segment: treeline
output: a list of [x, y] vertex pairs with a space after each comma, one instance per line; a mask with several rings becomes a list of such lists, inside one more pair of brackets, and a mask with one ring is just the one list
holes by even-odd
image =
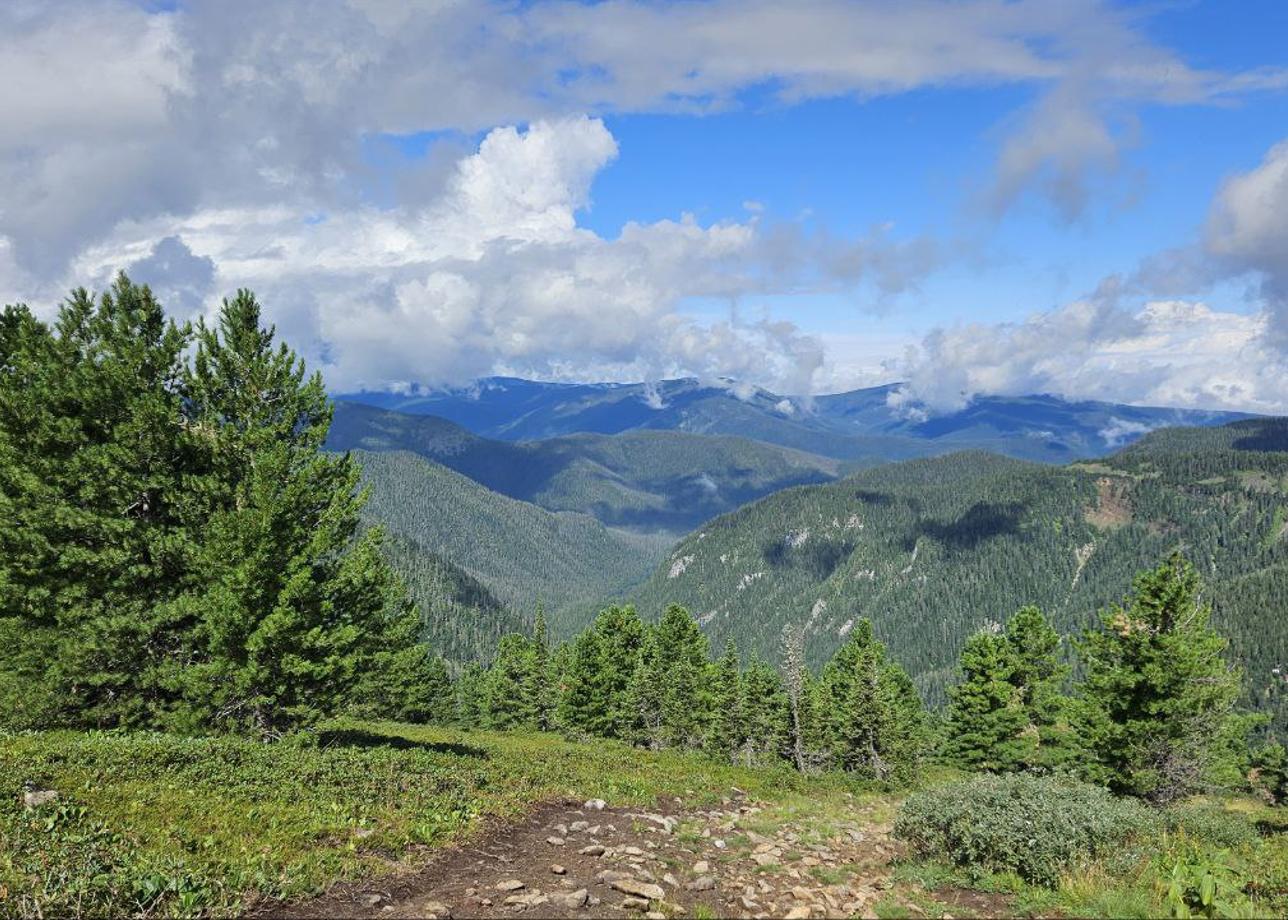
[[1099, 625], [1071, 641], [1082, 675], [1072, 682], [1064, 641], [1037, 607], [1023, 607], [1006, 624], [974, 635], [960, 652], [960, 675], [944, 714], [927, 712], [905, 670], [888, 653], [866, 620], [858, 622], [836, 654], [816, 673], [805, 666], [800, 632], [785, 630], [779, 668], [753, 654], [743, 667], [733, 641], [712, 661], [706, 638], [686, 609], [672, 604], [655, 624], [643, 622], [632, 607], [610, 607], [571, 642], [551, 648], [539, 610], [533, 635], [506, 635], [489, 667], [471, 666], [440, 700], [437, 718], [471, 728], [557, 730], [577, 737], [618, 739], [646, 747], [700, 750], [720, 759], [753, 764], [784, 762], [806, 772], [836, 769], [867, 779], [899, 784], [912, 778], [919, 763], [932, 758], [987, 772], [1070, 773], [1161, 805], [1206, 789], [1244, 786], [1255, 780], [1274, 799], [1285, 793], [1285, 753], [1277, 744], [1251, 750], [1248, 734], [1266, 719], [1236, 710], [1242, 673], [1226, 660], [1227, 642], [1210, 625], [1211, 606], [1201, 599], [1199, 576], [1183, 557], [1174, 554], [1156, 569], [1140, 574], [1126, 599], [1102, 612]]
[[270, 737], [344, 710], [427, 719], [427, 690], [446, 680], [446, 672], [419, 642], [420, 621], [382, 555], [380, 530], [360, 530], [359, 469], [350, 458], [321, 451], [332, 413], [320, 376], [307, 376], [302, 362], [260, 322], [260, 306], [247, 290], [224, 302], [215, 325], [170, 322], [149, 290], [121, 276], [101, 298], [76, 290], [47, 325], [21, 305], [0, 311], [0, 728], [147, 726], [174, 731], [238, 730]]

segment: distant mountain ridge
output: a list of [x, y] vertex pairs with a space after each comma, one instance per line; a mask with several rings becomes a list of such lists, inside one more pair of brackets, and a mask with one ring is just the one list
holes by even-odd
[[664, 430], [742, 437], [796, 449], [861, 466], [967, 449], [980, 449], [1051, 464], [1101, 456], [1161, 427], [1218, 425], [1250, 416], [1240, 413], [1135, 406], [1091, 401], [1068, 401], [1055, 396], [977, 397], [960, 411], [929, 416], [900, 414], [887, 401], [896, 384], [815, 397], [784, 396], [759, 388], [707, 384], [691, 378], [642, 383], [561, 384], [491, 376], [469, 386], [404, 393], [366, 392], [339, 395], [337, 399], [418, 415], [433, 415], [452, 421], [476, 435], [502, 441], [539, 440], [579, 433], [618, 434], [629, 431]]

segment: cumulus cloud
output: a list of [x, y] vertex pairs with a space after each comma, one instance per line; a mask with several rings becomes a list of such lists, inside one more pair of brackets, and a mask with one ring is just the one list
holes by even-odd
[[133, 281], [149, 285], [171, 312], [184, 316], [198, 312], [212, 292], [215, 273], [215, 263], [209, 256], [196, 256], [179, 236], [168, 236], [158, 241], [147, 256], [130, 264], [126, 270]]
[[1120, 284], [1114, 278], [1092, 296], [1014, 323], [970, 324], [935, 330], [907, 354], [900, 368], [907, 382], [889, 396], [890, 405], [908, 416], [919, 418], [964, 407], [977, 395], [1055, 394], [1074, 399], [1091, 399], [1137, 404], [1281, 413], [1288, 409], [1288, 362], [1265, 344], [1268, 316], [1218, 311], [1194, 300], [1150, 301], [1135, 309], [1120, 303]]

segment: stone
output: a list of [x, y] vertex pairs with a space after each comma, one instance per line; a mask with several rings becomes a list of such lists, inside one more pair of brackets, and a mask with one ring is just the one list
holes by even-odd
[[755, 848], [753, 852], [759, 854], [772, 852], [775, 848], [773, 842], [760, 842]]
[[622, 900], [621, 908], [625, 910], [630, 910], [647, 911], [650, 905], [649, 901], [645, 899], [634, 897], [627, 897]]
[[630, 878], [629, 874], [613, 870], [603, 870], [595, 876], [597, 883], [610, 885], [614, 882], [621, 879]]
[[716, 879], [710, 875], [704, 875], [689, 882], [685, 886], [686, 889], [692, 891], [706, 891], [715, 889], [716, 885]]
[[591, 836], [596, 836], [600, 834], [601, 830], [601, 825], [596, 824], [587, 828], [586, 833]]
[[663, 888], [657, 884], [646, 882], [630, 877], [613, 880], [609, 883], [611, 887], [626, 894], [646, 899], [650, 901], [661, 900], [666, 896]]
[[566, 837], [568, 833], [568, 826], [562, 823], [554, 825], [554, 829], [557, 835], [562, 837]]
[[744, 895], [739, 899], [744, 909], [752, 911], [756, 911], [759, 910], [760, 906], [758, 902], [752, 898], [748, 897]]
[[667, 920], [667, 914], [660, 911], [649, 911], [644, 914], [645, 920]]
[[566, 868], [560, 864], [553, 864], [550, 868], [551, 873], [562, 876], [562, 875], [566, 874]]
[[23, 804], [25, 808], [34, 809], [51, 802], [58, 800], [60, 794], [55, 790], [47, 790], [31, 790], [23, 792]]
[[663, 883], [671, 887], [679, 887], [679, 881], [674, 875], [668, 872], [662, 878]]
[[718, 849], [725, 849], [727, 845], [725, 840], [721, 839], [717, 839], [713, 841], [713, 845]]
[[556, 836], [550, 836], [546, 838], [546, 843], [553, 846], [564, 846], [566, 842], [565, 838]]
[[584, 805], [584, 809], [594, 811], [603, 811], [606, 807], [607, 803], [602, 799], [590, 799]]
[[555, 896], [553, 900], [558, 906], [567, 909], [579, 909], [587, 904], [589, 897], [589, 892], [584, 887], [575, 891], [565, 894]]
[[795, 900], [804, 902], [813, 901], [813, 894], [807, 889], [802, 886], [797, 886], [792, 888], [790, 893]]
[[763, 867], [777, 864], [777, 857], [771, 853], [756, 853], [752, 858], [757, 865]]
[[704, 860], [700, 860], [695, 862], [692, 869], [693, 873], [697, 875], [702, 875], [708, 873], [710, 869], [708, 861]]
[[527, 886], [523, 881], [516, 879], [511, 879], [500, 882], [495, 885], [495, 890], [505, 892], [511, 892], [523, 889]]
[[790, 909], [787, 913], [783, 915], [784, 920], [808, 920], [811, 916], [811, 908], [807, 905], [797, 905]]
[[423, 906], [423, 915], [426, 920], [451, 920], [451, 913], [450, 909], [446, 904], [436, 901], [428, 901]]
[[581, 855], [594, 856], [603, 856], [607, 850], [602, 844], [593, 844], [582, 848], [578, 851]]
[[573, 822], [568, 828], [571, 832], [578, 833], [585, 832], [589, 827], [589, 822], [582, 820]]
[[483, 897], [479, 899], [479, 904], [484, 907], [489, 907], [493, 906], [493, 902], [491, 898]]
[[628, 856], [643, 857], [645, 854], [643, 850], [634, 846], [624, 846], [621, 852]]
[[367, 907], [374, 907], [380, 904], [384, 899], [384, 895], [376, 892], [368, 892], [361, 895], [361, 900]]

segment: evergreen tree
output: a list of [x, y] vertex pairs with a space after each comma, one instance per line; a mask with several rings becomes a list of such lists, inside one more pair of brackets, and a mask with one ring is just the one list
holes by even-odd
[[1096, 761], [1088, 772], [1120, 792], [1141, 796], [1163, 805], [1203, 787], [1212, 770], [1239, 691], [1240, 673], [1223, 659], [1227, 642], [1209, 626], [1210, 606], [1201, 599], [1199, 578], [1193, 567], [1177, 552], [1156, 569], [1138, 575], [1131, 596], [1102, 613], [1100, 629], [1087, 631], [1078, 646], [1087, 673], [1081, 686], [1086, 742]]
[[888, 660], [884, 645], [875, 640], [869, 620], [859, 621], [849, 638], [824, 669], [818, 684], [816, 698], [822, 722], [820, 736], [831, 763], [862, 776], [888, 782], [907, 782], [911, 777], [925, 744], [925, 718], [920, 699], [904, 668]]
[[471, 663], [462, 670], [455, 683], [455, 722], [459, 727], [467, 729], [476, 729], [485, 726], [486, 708], [486, 700], [485, 696], [487, 673], [479, 663]]
[[627, 696], [631, 720], [628, 733], [624, 736], [634, 744], [657, 750], [665, 744], [663, 728], [666, 663], [661, 651], [658, 630], [645, 626], [644, 640], [628, 687]]
[[708, 641], [686, 608], [671, 604], [666, 609], [655, 630], [658, 659], [656, 669], [660, 685], [661, 733], [663, 746], [695, 749], [700, 747], [705, 730], [710, 703], [706, 682], [710, 659]]
[[199, 662], [186, 668], [182, 679], [188, 704], [201, 723], [244, 727], [268, 736], [339, 710], [364, 668], [376, 666], [373, 656], [392, 641], [415, 642], [414, 633], [396, 628], [403, 611], [400, 587], [380, 553], [381, 532], [373, 529], [359, 535], [359, 469], [351, 458], [322, 451], [332, 413], [320, 375], [307, 376], [303, 362], [284, 344], [274, 346], [274, 329], [262, 326], [260, 305], [244, 290], [224, 302], [215, 327], [200, 326], [192, 370], [187, 378], [188, 434], [204, 449], [205, 472], [185, 483], [201, 507], [203, 582], [176, 605], [198, 617]]
[[446, 725], [455, 720], [456, 708], [454, 692], [444, 661], [418, 640], [421, 627], [420, 617], [409, 609], [387, 632], [386, 645], [372, 655], [353, 691], [351, 708], [357, 714], [367, 718], [388, 719], [405, 722]]
[[151, 292], [122, 276], [96, 301], [83, 289], [72, 292], [51, 328], [35, 320], [25, 308], [6, 308], [0, 323], [0, 601], [5, 639], [1, 671], [28, 686], [14, 721], [27, 724], [144, 725], [163, 720], [174, 702], [175, 667], [191, 656], [192, 614], [167, 603], [195, 581], [192, 558], [197, 529], [187, 513], [185, 472], [193, 444], [183, 426], [182, 356], [191, 333], [169, 322]]
[[606, 709], [608, 694], [605, 671], [602, 665], [603, 656], [603, 643], [597, 630], [588, 627], [570, 644], [566, 667], [562, 676], [561, 689], [557, 711], [557, 718], [562, 730], [579, 736], [607, 734], [611, 723], [611, 715]]
[[599, 640], [599, 656], [595, 666], [598, 671], [596, 682], [600, 711], [593, 721], [596, 726], [592, 733], [619, 739], [629, 737], [635, 718], [629, 699], [629, 688], [634, 675], [646, 634], [644, 626], [633, 606], [611, 606], [598, 615], [592, 627]]
[[739, 757], [748, 764], [766, 763], [789, 756], [790, 723], [789, 702], [779, 674], [776, 670], [754, 653], [741, 677], [740, 705], [743, 721], [744, 733]]
[[731, 761], [740, 747], [745, 736], [739, 675], [739, 659], [735, 641], [731, 638], [726, 643], [724, 652], [719, 659], [710, 666], [710, 688], [711, 710], [704, 747], [712, 755], [722, 760]]
[[536, 728], [538, 720], [538, 708], [532, 694], [536, 657], [535, 643], [522, 635], [510, 634], [501, 638], [492, 666], [487, 673], [484, 695], [485, 723], [488, 727], [498, 729]]

